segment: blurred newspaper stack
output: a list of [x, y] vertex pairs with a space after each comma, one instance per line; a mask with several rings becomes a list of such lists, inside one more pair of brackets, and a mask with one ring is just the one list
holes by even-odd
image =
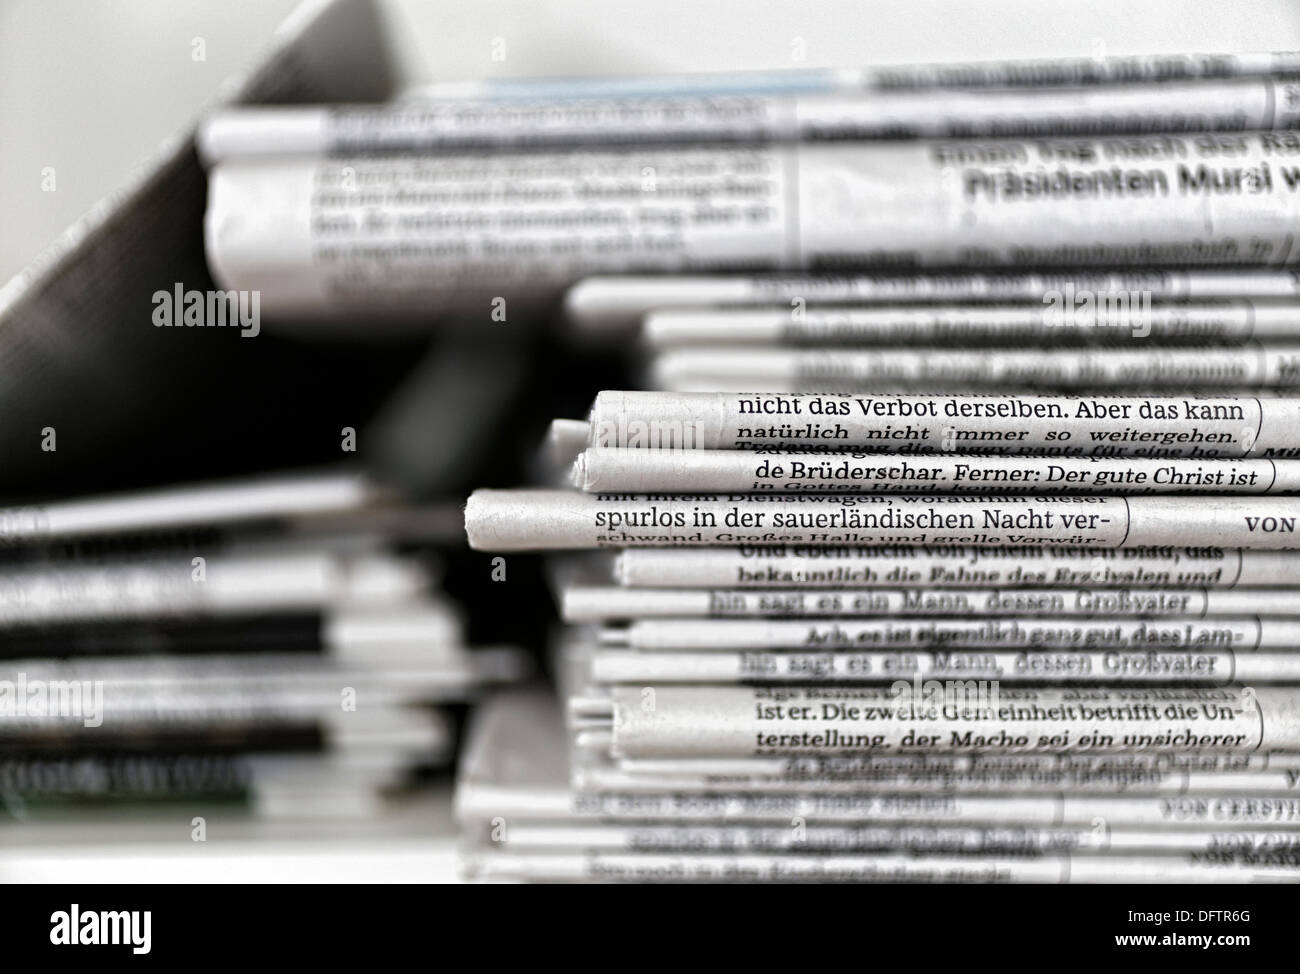
[[334, 470], [160, 489], [5, 509], [0, 608], [0, 788], [12, 852], [28, 858], [44, 847], [113, 849], [126, 842], [161, 848], [212, 839], [282, 842], [313, 828], [337, 840], [416, 834], [411, 810], [427, 816], [439, 774], [454, 758], [459, 705], [499, 682], [518, 678], [527, 668], [514, 650], [467, 648], [458, 605], [439, 593], [439, 560], [433, 546], [446, 545], [455, 522], [447, 508], [405, 506], [352, 470]]

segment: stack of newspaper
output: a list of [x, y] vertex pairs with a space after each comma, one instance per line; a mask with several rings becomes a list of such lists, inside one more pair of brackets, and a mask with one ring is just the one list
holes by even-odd
[[565, 473], [563, 486], [475, 492], [464, 513], [471, 546], [487, 553], [607, 551], [554, 566], [565, 628], [557, 643], [558, 696], [514, 691], [478, 711], [458, 800], [477, 876], [516, 879], [1235, 881], [1300, 879], [1300, 613], [1289, 598], [1300, 581], [1300, 399], [1300, 281], [1300, 87], [1296, 55], [1191, 55], [583, 83], [433, 86], [390, 105], [233, 109], [209, 120], [200, 143], [212, 171], [206, 226], [209, 261], [222, 286], [257, 292], [277, 326], [423, 328], [431, 317], [509, 324], [563, 313], [576, 350], [622, 345], [642, 353], [643, 391], [603, 391], [580, 366], [552, 386], [592, 385], [589, 419], [556, 421], [544, 445]]
[[511, 649], [467, 649], [456, 603], [440, 595], [436, 546], [445, 546], [456, 524], [448, 509], [404, 507], [355, 472], [335, 470], [188, 486], [4, 509], [0, 578], [0, 797], [8, 823], [0, 870], [28, 874], [10, 860], [43, 846], [113, 848], [124, 842], [190, 844], [234, 835], [286, 839], [313, 822], [337, 838], [349, 828], [377, 836], [423, 795], [454, 754], [458, 716], [447, 709], [524, 672], [524, 661]]
[[[858, 264], [899, 247], [910, 264], [947, 264], [943, 272], [611, 277], [581, 281], [565, 301], [569, 324], [587, 340], [623, 340], [645, 355], [645, 392], [599, 392], [585, 422], [556, 421], [549, 439], [572, 485], [474, 493], [465, 512], [471, 546], [493, 552], [610, 549], [557, 563], [559, 697], [513, 691], [480, 711], [461, 773], [458, 814], [469, 835], [471, 872], [486, 879], [666, 881], [1213, 882], [1300, 881], [1300, 612], [1293, 597], [1300, 580], [1300, 400], [1293, 399], [1299, 314], [1290, 230], [1270, 237], [1267, 225], [1295, 209], [1300, 180], [1273, 151], [1294, 137], [1279, 130], [1193, 137], [1130, 135], [843, 148], [835, 178], [801, 202], [796, 255], [843, 210], [836, 238]], [[1209, 164], [1229, 146], [1265, 154], [1255, 169]], [[860, 161], [870, 152], [912, 154], [912, 167]], [[798, 174], [816, 148], [792, 149]], [[927, 160], [938, 183], [915, 190]], [[1141, 157], [1145, 178], [1114, 163]]]
[[[462, 776], [460, 815], [485, 845], [473, 862], [482, 875], [553, 879], [1244, 881], [1299, 878], [1300, 806], [1293, 794], [1300, 769], [1300, 614], [1291, 597], [1300, 578], [1294, 531], [1300, 520], [1296, 460], [1280, 459], [1300, 437], [1300, 400], [1233, 397], [697, 393], [601, 392], [586, 425], [588, 441], [572, 463], [576, 489], [478, 490], [465, 511], [471, 545], [487, 551], [617, 549], [613, 560], [578, 561], [557, 572], [566, 633], [558, 666], [573, 751], [566, 766], [559, 710], [538, 701], [500, 701], [481, 718]], [[1103, 452], [1069, 450], [1067, 443], [1109, 443]], [[556, 752], [550, 763], [530, 757], [540, 747]], [[839, 447], [817, 453], [791, 439]]]

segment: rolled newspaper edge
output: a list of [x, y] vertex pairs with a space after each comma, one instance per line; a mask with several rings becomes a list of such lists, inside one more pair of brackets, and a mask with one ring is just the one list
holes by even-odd
[[479, 490], [470, 495], [464, 515], [470, 547], [490, 551], [759, 544], [903, 545], [948, 544], [979, 547], [1048, 546], [1131, 548], [1168, 545], [1268, 549], [1300, 549], [1300, 497], [1055, 495], [1038, 496], [744, 494], [648, 495], [601, 495], [554, 489]]
[[620, 586], [639, 588], [839, 589], [870, 590], [895, 586], [908, 589], [936, 586], [957, 590], [986, 586], [1047, 588], [1081, 586], [1139, 586], [1226, 590], [1300, 585], [1300, 552], [1186, 546], [1122, 549], [1051, 547], [978, 548], [971, 546], [851, 546], [774, 544], [742, 547], [684, 548], [623, 548], [614, 557], [613, 578]]
[[1264, 749], [1300, 751], [1300, 689], [1274, 687], [1206, 689], [1002, 690], [994, 701], [974, 694], [952, 704], [911, 695], [905, 699], [884, 688], [638, 686], [614, 685], [608, 689], [616, 711], [611, 728], [614, 757], [738, 757], [767, 754], [877, 753], [904, 750], [945, 753], [1119, 752], [1190, 748], [1208, 751], [1249, 752]]
[[1090, 492], [1120, 494], [1222, 493], [1266, 494], [1300, 492], [1300, 460], [1119, 457], [1052, 457], [957, 454], [900, 455], [868, 452], [841, 454], [723, 450], [664, 450], [590, 446], [573, 460], [571, 480], [576, 487], [590, 493], [735, 493], [767, 491], [894, 493]]

